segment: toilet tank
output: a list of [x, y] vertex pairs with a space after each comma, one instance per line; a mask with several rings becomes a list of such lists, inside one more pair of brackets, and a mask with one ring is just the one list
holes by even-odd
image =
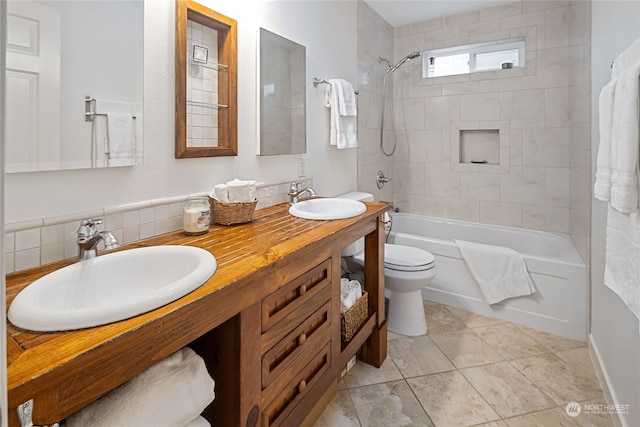
[[371, 193], [361, 192], [349, 192], [336, 197], [366, 202], [373, 202], [374, 198], [372, 194]]
[[[352, 256], [358, 253], [363, 251], [365, 246], [364, 238], [360, 238], [355, 242], [351, 244], [342, 250], [342, 257]], [[373, 202], [374, 198], [371, 193], [361, 192], [349, 192], [336, 197], [366, 202]]]

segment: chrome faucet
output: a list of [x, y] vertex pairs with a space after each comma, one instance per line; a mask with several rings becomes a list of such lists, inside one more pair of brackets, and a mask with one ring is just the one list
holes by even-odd
[[98, 256], [97, 247], [101, 240], [105, 243], [105, 249], [112, 249], [117, 248], [120, 244], [115, 236], [110, 231], [101, 231], [99, 232], [96, 226], [103, 223], [103, 219], [87, 219], [81, 221], [77, 233], [78, 254], [77, 261], [87, 260]]
[[301, 190], [300, 187], [303, 183], [299, 182], [292, 182], [288, 193], [289, 199], [289, 204], [292, 205], [298, 203], [303, 195], [306, 193], [308, 193], [307, 199], [308, 198], [316, 196], [316, 193], [314, 189], [310, 187], [307, 187]]

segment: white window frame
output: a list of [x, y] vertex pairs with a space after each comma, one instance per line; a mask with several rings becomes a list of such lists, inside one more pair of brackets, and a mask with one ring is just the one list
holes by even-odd
[[[467, 53], [469, 54], [469, 73], [489, 71], [493, 71], [495, 69], [475, 71], [476, 63], [476, 54], [518, 49], [518, 67], [524, 67], [525, 63], [525, 37], [521, 37], [511, 38], [453, 47], [431, 50], [422, 52], [422, 78], [431, 78], [428, 76], [429, 62], [429, 58], [433, 57], [437, 58]], [[495, 68], [496, 71], [501, 68]]]

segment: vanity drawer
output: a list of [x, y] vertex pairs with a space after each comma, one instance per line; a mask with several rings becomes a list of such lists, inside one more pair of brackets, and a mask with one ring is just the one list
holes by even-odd
[[[299, 362], [289, 366], [272, 384], [263, 391], [263, 410], [262, 423], [263, 427], [272, 427], [282, 425], [287, 417], [309, 390], [313, 388], [330, 366], [331, 343], [327, 343], [321, 350], [310, 347], [298, 358]], [[292, 377], [288, 384], [283, 382]]]
[[[262, 384], [263, 388], [267, 386], [302, 353], [309, 347], [319, 347], [323, 344], [329, 342], [331, 338], [331, 302], [326, 302], [323, 306], [318, 309], [285, 337], [262, 356]], [[267, 333], [278, 329], [277, 325]]]
[[331, 259], [328, 259], [285, 285], [262, 300], [262, 332], [266, 331], [283, 319], [288, 317], [306, 302], [324, 290], [330, 297], [331, 269]]

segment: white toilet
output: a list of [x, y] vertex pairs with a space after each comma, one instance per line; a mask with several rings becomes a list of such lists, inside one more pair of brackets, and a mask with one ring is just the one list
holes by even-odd
[[[409, 246], [391, 244], [385, 243], [384, 271], [385, 281], [385, 297], [389, 300], [388, 311], [388, 330], [402, 335], [413, 336], [424, 335], [427, 331], [427, 326], [424, 311], [421, 289], [429, 284], [436, 275], [435, 257], [430, 253], [422, 249]], [[352, 257], [353, 262], [360, 266], [364, 266], [364, 242], [362, 238], [343, 250], [342, 255], [346, 257]], [[375, 201], [370, 193], [353, 192], [344, 194], [339, 197], [363, 201]]]

